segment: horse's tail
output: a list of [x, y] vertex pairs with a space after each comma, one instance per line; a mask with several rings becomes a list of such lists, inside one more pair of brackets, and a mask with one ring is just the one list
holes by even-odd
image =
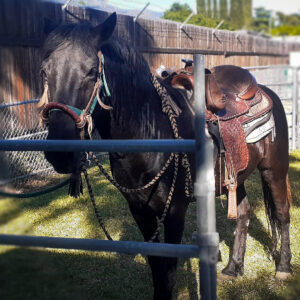
[[273, 258], [275, 258], [278, 240], [278, 236], [280, 235], [279, 225], [280, 225], [276, 216], [276, 209], [271, 191], [268, 185], [262, 175], [261, 180], [262, 178], [262, 183], [264, 198], [266, 216], [267, 216], [268, 223], [271, 229], [272, 241], [272, 247], [271, 254]]
[[[262, 176], [263, 189], [264, 195], [265, 208], [268, 221], [271, 228], [272, 240], [273, 246], [272, 251], [271, 253], [273, 257], [277, 254], [276, 253], [278, 238], [281, 234], [279, 221], [276, 215], [276, 209], [271, 191], [267, 183]], [[289, 178], [287, 173], [286, 178], [287, 200], [290, 207], [291, 207], [292, 203], [292, 197]]]

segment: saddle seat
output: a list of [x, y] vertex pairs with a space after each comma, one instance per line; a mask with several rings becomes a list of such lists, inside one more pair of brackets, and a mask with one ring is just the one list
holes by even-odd
[[[262, 97], [256, 81], [252, 75], [248, 70], [232, 65], [221, 65], [211, 69], [211, 74], [206, 75], [206, 98], [208, 110], [216, 114], [221, 121], [229, 120], [245, 114], [249, 112], [250, 108], [261, 101]], [[223, 107], [211, 105], [211, 103], [221, 103], [220, 97], [226, 98], [221, 101], [224, 103]]]
[[227, 95], [231, 95], [244, 100], [248, 100], [252, 99], [255, 95], [258, 89], [257, 85], [256, 80], [252, 74], [247, 70], [237, 66], [231, 65], [220, 65], [222, 66], [217, 66], [211, 69], [211, 73], [212, 73], [216, 81], [218, 86], [223, 93]]
[[[205, 71], [205, 86], [206, 106], [208, 111], [208, 115], [216, 114], [221, 120], [228, 120], [247, 113], [251, 107], [261, 101], [261, 95], [256, 80], [249, 71], [240, 67], [232, 65], [221, 65]], [[193, 66], [189, 66], [170, 74], [171, 80], [171, 84], [175, 87], [180, 87], [186, 90], [192, 90], [194, 87], [194, 73]]]

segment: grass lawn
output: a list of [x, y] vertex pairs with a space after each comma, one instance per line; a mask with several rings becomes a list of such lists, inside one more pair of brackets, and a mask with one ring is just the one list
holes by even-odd
[[[108, 253], [99, 253], [79, 251], [41, 249], [0, 246], [0, 299], [145, 299], [152, 299], [152, 283], [151, 274], [145, 258], [139, 255], [123, 255]], [[246, 185], [252, 209], [245, 259], [245, 275], [235, 280], [218, 283], [218, 299], [299, 299], [300, 289], [300, 150], [290, 155], [290, 175], [293, 197], [293, 206], [291, 210], [291, 246], [293, 255], [292, 262], [294, 274], [285, 284], [274, 280], [275, 266], [269, 255], [271, 241], [263, 203], [260, 180], [257, 173], [253, 174]], [[98, 225], [87, 192], [79, 199], [73, 199], [67, 196], [67, 186], [59, 190], [40, 197], [24, 199], [2, 198], [0, 202], [0, 233], [82, 238], [105, 238]], [[98, 207], [105, 221], [108, 230], [115, 240], [128, 240], [143, 241], [124, 200], [115, 188], [110, 185], [95, 168], [89, 171], [93, 176], [93, 183]], [[197, 258], [189, 260], [180, 260], [177, 276], [177, 282], [174, 293], [174, 299], [196, 299], [199, 281]], [[227, 211], [222, 205], [222, 199], [218, 198], [216, 202], [217, 206], [217, 226], [220, 236], [221, 259], [217, 267], [219, 272], [226, 265], [230, 249], [232, 247], [235, 222], [226, 219]], [[191, 204], [188, 211], [183, 243], [191, 243], [191, 236], [196, 227], [196, 204]]]

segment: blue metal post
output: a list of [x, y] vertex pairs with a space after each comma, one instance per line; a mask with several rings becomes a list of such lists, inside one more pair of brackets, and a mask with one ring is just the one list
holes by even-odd
[[195, 85], [194, 89], [195, 107], [195, 121], [196, 157], [196, 171], [195, 194], [197, 202], [197, 240], [200, 252], [200, 289], [201, 299], [207, 300], [216, 299], [216, 266], [218, 250], [219, 237], [216, 231], [215, 195], [214, 165], [213, 158], [214, 149], [212, 140], [205, 128], [205, 61], [203, 55], [194, 55], [194, 71]]

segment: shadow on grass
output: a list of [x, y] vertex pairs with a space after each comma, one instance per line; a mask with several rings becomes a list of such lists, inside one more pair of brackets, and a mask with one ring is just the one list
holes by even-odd
[[6, 224], [16, 218], [21, 214], [23, 210], [33, 210], [48, 206], [53, 200], [58, 198], [63, 197], [67, 194], [67, 187], [62, 187], [62, 188], [41, 197], [34, 197], [23, 199], [12, 198], [11, 201], [12, 207], [9, 211], [2, 213], [0, 211], [0, 225]]
[[278, 299], [283, 300], [294, 300], [299, 299], [300, 291], [300, 266], [295, 266], [294, 270], [294, 274], [288, 279], [286, 281], [282, 281], [274, 279], [273, 274], [267, 270], [259, 272], [255, 278], [249, 278], [245, 277], [230, 281], [223, 282], [219, 282], [218, 287], [218, 295], [219, 299], [259, 299], [274, 300]]
[[108, 299], [141, 299], [139, 295], [143, 295], [142, 299], [152, 299], [152, 294], [151, 285], [149, 284], [151, 277], [146, 265], [134, 262], [132, 256], [108, 254], [108, 255], [95, 254], [69, 251], [68, 253], [58, 253], [54, 251], [25, 249], [21, 248], [6, 251], [0, 255], [0, 299]]

